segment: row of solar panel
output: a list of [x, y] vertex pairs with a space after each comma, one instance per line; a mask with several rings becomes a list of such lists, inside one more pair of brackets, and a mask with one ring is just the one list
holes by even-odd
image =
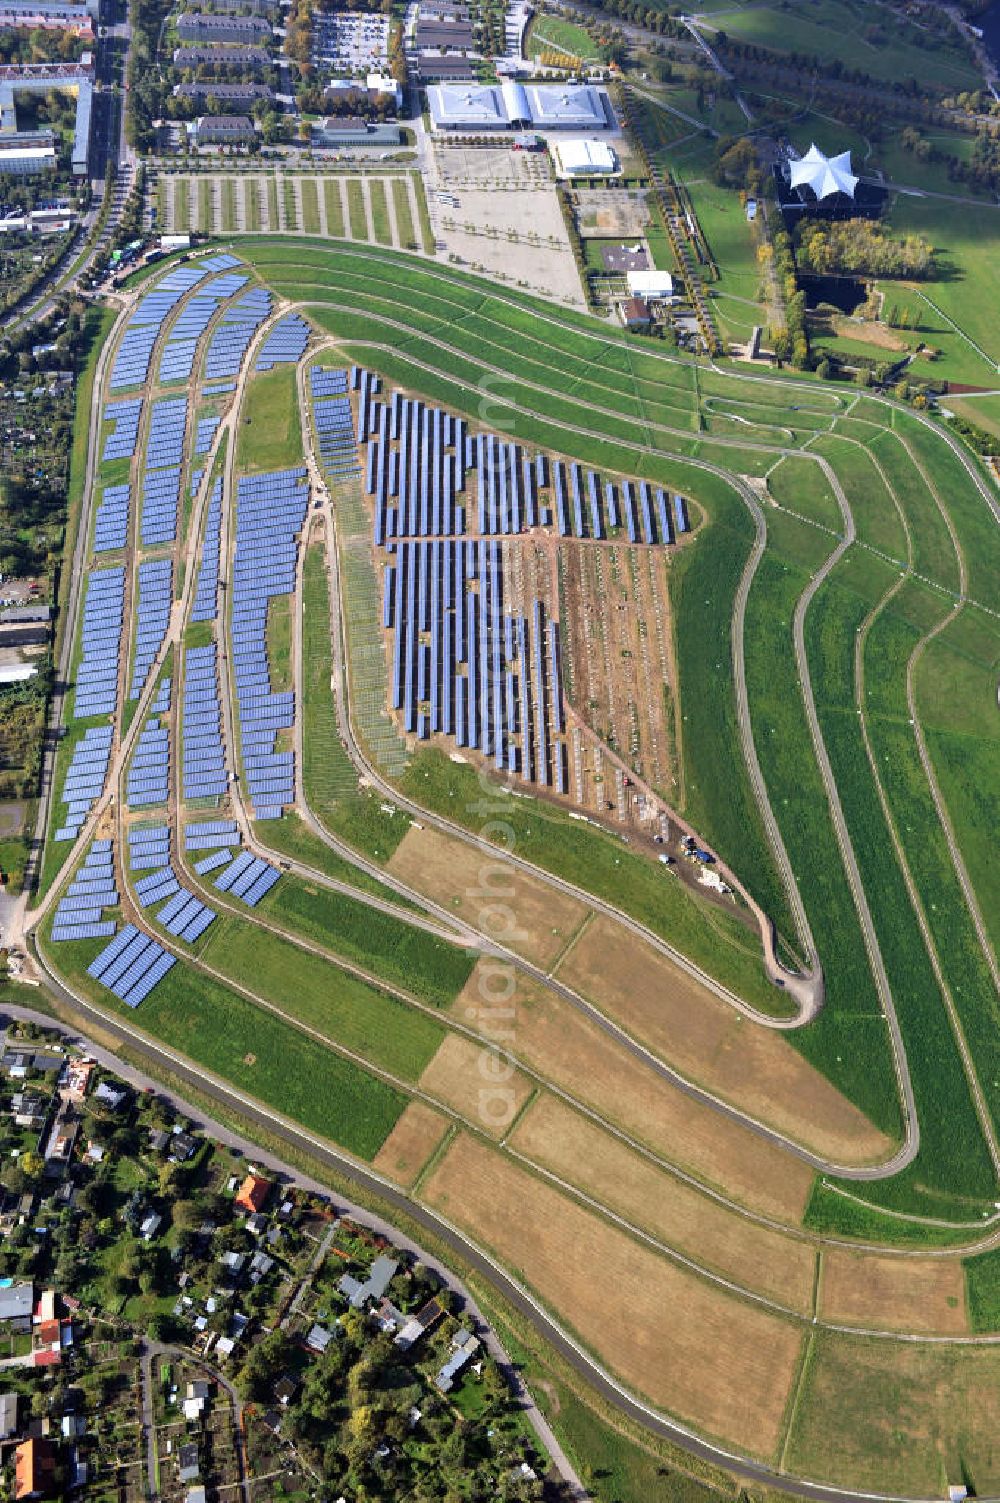
[[131, 490], [129, 483], [105, 487], [95, 512], [94, 537], [93, 547], [95, 552], [104, 552], [124, 549], [127, 543]]
[[181, 735], [182, 741], [182, 792], [186, 800], [223, 797], [229, 787], [221, 731], [221, 716], [217, 675], [216, 646], [214, 642], [202, 647], [188, 649], [186, 654]]
[[390, 701], [393, 708], [402, 710], [406, 730], [424, 740], [433, 732], [453, 737], [458, 746], [475, 748], [494, 758], [497, 769], [516, 773], [545, 786], [550, 783], [550, 748], [554, 762], [552, 783], [565, 792], [565, 746], [553, 737], [565, 731], [557, 623], [545, 621], [541, 601], [534, 603], [533, 620], [504, 609], [504, 557], [499, 541], [401, 542], [396, 563], [387, 567], [384, 578], [383, 623], [394, 633]]
[[218, 890], [240, 899], [249, 907], [255, 907], [277, 881], [280, 875], [278, 870], [263, 858], [255, 856], [249, 851], [241, 851], [216, 880], [214, 885]]
[[259, 372], [268, 371], [275, 365], [282, 363], [296, 363], [305, 351], [309, 336], [309, 326], [298, 314], [289, 314], [275, 325], [261, 347], [255, 369]]
[[217, 612], [220, 554], [222, 477], [213, 482], [206, 509], [205, 529], [202, 544], [197, 581], [191, 613], [191, 622], [214, 621]]
[[79, 719], [112, 713], [116, 707], [124, 595], [124, 567], [118, 565], [88, 573], [81, 631], [82, 657], [76, 676], [76, 690], [74, 698], [74, 717]]
[[55, 942], [106, 937], [114, 933], [115, 923], [101, 918], [103, 910], [117, 906], [119, 898], [113, 870], [112, 842], [104, 838], [93, 843], [76, 875], [55, 909], [51, 937]]
[[297, 553], [296, 537], [304, 521], [309, 498], [304, 467], [265, 475], [239, 478], [237, 497], [236, 551], [233, 569], [231, 640], [245, 787], [258, 817], [273, 818], [294, 799], [294, 764], [285, 754], [276, 760], [275, 743], [277, 732], [294, 725], [294, 695], [272, 693], [266, 643], [266, 632], [269, 603], [273, 597], [290, 593], [294, 587]]
[[88, 974], [99, 981], [129, 1006], [137, 1007], [175, 964], [176, 957], [169, 953], [155, 940], [128, 923], [98, 955], [88, 968]]
[[66, 807], [62, 824], [54, 833], [53, 840], [60, 842], [75, 840], [95, 800], [103, 790], [109, 762], [113, 731], [110, 725], [87, 728], [74, 748], [64, 781], [60, 800]]
[[102, 462], [134, 456], [138, 433], [142, 404], [142, 398], [108, 403], [105, 407], [102, 421], [114, 423], [112, 431], [107, 435], [102, 453]]
[[136, 641], [129, 699], [135, 700], [140, 698], [152, 666], [161, 648], [168, 628], [173, 596], [172, 577], [172, 561], [168, 559], [144, 560], [138, 569], [138, 601], [136, 621]]

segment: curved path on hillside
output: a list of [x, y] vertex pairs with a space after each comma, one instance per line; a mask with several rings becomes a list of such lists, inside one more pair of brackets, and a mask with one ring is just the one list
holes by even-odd
[[[170, 649], [180, 641], [196, 584], [199, 537], [216, 456], [227, 434], [225, 499], [228, 515], [234, 494], [236, 441], [243, 393], [258, 350], [273, 325], [288, 309], [278, 307], [254, 337], [243, 366], [234, 402], [215, 437], [192, 510], [191, 522], [179, 561], [184, 565], [184, 589], [172, 612], [170, 624], [127, 732], [116, 741], [105, 790], [66, 856], [64, 870], [81, 856], [107, 810], [113, 809], [119, 821], [122, 807], [121, 789], [128, 761], [157, 691], [157, 681]], [[471, 927], [459, 924], [444, 910], [408, 888], [404, 891], [424, 908], [430, 908], [450, 928], [448, 933], [429, 925], [444, 938], [454, 939], [453, 928], [463, 930], [466, 943], [485, 953], [493, 953], [559, 995], [672, 1086], [802, 1160], [819, 1172], [845, 1178], [880, 1176], [880, 1165], [836, 1165], [687, 1079], [568, 986]], [[624, 922], [638, 936], [649, 939], [678, 964], [756, 1020], [760, 1016], [638, 923], [577, 887], [523, 861], [522, 866], [582, 902]], [[235, 757], [233, 698], [229, 659], [223, 643], [219, 665], [222, 707], [227, 739]], [[336, 674], [338, 712], [346, 741], [363, 773], [378, 784], [378, 775], [365, 761], [355, 743], [343, 697], [343, 669]], [[249, 848], [260, 849], [243, 806], [239, 783], [233, 786], [233, 804]], [[172, 952], [225, 984], [234, 984], [222, 973], [189, 956], [168, 937], [160, 939]], [[59, 882], [55, 880], [38, 907], [27, 917], [26, 928], [36, 927], [56, 900]], [[360, 859], [352, 848], [341, 845], [340, 854], [382, 881], [385, 875], [380, 867]], [[81, 514], [80, 538], [87, 543], [94, 488], [92, 475]], [[460, 828], [440, 819], [441, 827], [497, 857], [497, 851]], [[303, 863], [287, 863], [310, 880], [341, 886]], [[251, 1000], [291, 1022], [295, 1020], [244, 987], [235, 986]], [[129, 892], [120, 839], [115, 854], [121, 891]], [[223, 526], [220, 577], [225, 577], [231, 529]], [[336, 549], [331, 530], [330, 543], [336, 599], [340, 599]], [[348, 888], [349, 895], [378, 907], [388, 907], [360, 890]], [[427, 812], [414, 803], [409, 810], [424, 822], [433, 822]], [[383, 791], [399, 805], [403, 801], [392, 786], [382, 782]], [[94, 413], [103, 412], [103, 396], [96, 390]], [[67, 640], [72, 643], [76, 622], [67, 623]], [[126, 307], [114, 331], [117, 336], [130, 309]], [[135, 912], [132, 919], [142, 924], [142, 914]], [[327, 507], [327, 524], [332, 530], [332, 520]]]
[[[575, 1367], [599, 1388], [612, 1403], [638, 1420], [647, 1428], [685, 1446], [690, 1450], [711, 1460], [736, 1468], [745, 1474], [772, 1486], [817, 1499], [855, 1498], [859, 1495], [837, 1489], [827, 1488], [776, 1475], [768, 1469], [730, 1455], [700, 1440], [682, 1427], [666, 1420], [623, 1388], [540, 1306], [533, 1296], [500, 1268], [490, 1256], [442, 1218], [413, 1203], [404, 1195], [372, 1172], [362, 1169], [294, 1124], [284, 1121], [171, 1051], [130, 1031], [128, 1020], [114, 1019], [65, 987], [59, 987], [65, 999], [100, 1019], [104, 1026], [118, 1030], [121, 1036], [167, 1063], [167, 1067], [239, 1112], [265, 1124], [270, 1131], [308, 1146], [310, 1152], [322, 1157], [341, 1172], [352, 1174], [381, 1197], [388, 1200], [443, 1238], [458, 1254], [472, 1262], [481, 1272], [506, 1293], [532, 1322], [541, 1329]], [[495, 848], [472, 837], [459, 827], [449, 828], [449, 832], [471, 841], [493, 857], [499, 855]], [[595, 901], [587, 894], [566, 884], [572, 894], [593, 907]], [[415, 816], [424, 822], [431, 822], [426, 811], [414, 804]], [[398, 806], [401, 801], [398, 791], [386, 784], [389, 795]], [[541, 878], [551, 881], [551, 874], [527, 864]], [[732, 483], [732, 477], [722, 470], [714, 470]], [[123, 759], [117, 763], [119, 777], [124, 764]], [[382, 869], [377, 868], [378, 879], [384, 880]], [[704, 463], [700, 466], [707, 470], [716, 468]], [[192, 536], [197, 537], [197, 527], [192, 525]], [[926, 1340], [903, 1336], [898, 1339]], [[346, 686], [341, 682], [340, 689], [342, 696]], [[615, 912], [616, 919], [628, 918]], [[187, 587], [183, 598], [190, 599]], [[134, 726], [129, 740], [134, 739]], [[845, 1171], [833, 1170], [842, 1176]]]
[[[866, 1166], [861, 1170], [851, 1170], [843, 1171], [837, 1166], [816, 1164], [824, 1170], [824, 1172], [837, 1174], [846, 1172], [848, 1174], [857, 1174], [861, 1177], [876, 1177], [883, 1173], [889, 1173], [894, 1172], [895, 1162], [891, 1160], [891, 1166], [883, 1169], [879, 1166]], [[635, 932], [640, 933], [645, 937], [649, 937], [649, 932], [645, 930], [645, 926], [638, 925], [625, 915], [621, 915], [617, 910], [612, 909], [610, 913], [621, 921], [625, 920], [629, 927]], [[725, 479], [730, 479], [726, 472], [714, 466], [710, 466], [706, 461], [700, 461], [701, 467], [718, 474]], [[584, 894], [570, 884], [563, 884], [565, 890], [575, 896], [582, 897], [584, 901], [588, 901], [588, 895]], [[470, 839], [468, 833], [458, 828], [450, 826], [450, 822], [446, 822], [450, 833], [456, 834], [465, 839]], [[387, 784], [383, 784], [384, 792], [398, 802], [399, 796], [397, 792]], [[551, 880], [551, 875], [535, 867], [529, 863], [530, 868], [544, 879]], [[421, 818], [427, 819], [426, 811], [415, 805], [412, 807], [414, 814]], [[366, 768], [367, 774], [378, 782], [377, 776], [372, 768]], [[683, 957], [679, 957], [667, 947], [670, 957], [675, 960], [683, 961]], [[385, 875], [377, 868], [377, 874], [381, 880]], [[768, 1023], [773, 1025], [776, 1020], [768, 1019]], [[230, 467], [233, 451], [231, 447], [230, 454]], [[491, 846], [486, 848], [493, 854]], [[474, 842], [482, 847], [482, 842]], [[901, 1152], [906, 1152], [906, 1144]], [[688, 1082], [683, 1084], [690, 1089]], [[558, 886], [560, 879], [555, 879]], [[655, 935], [652, 940], [656, 943]], [[249, 368], [249, 363], [245, 369]]]
[[[735, 874], [730, 871], [733, 881], [757, 919], [764, 953], [765, 971], [772, 983], [782, 988], [798, 1005], [799, 1011], [793, 1018], [776, 1018], [759, 1012], [700, 972], [698, 977], [739, 1010], [763, 1026], [785, 1030], [803, 1026], [817, 1016], [823, 1001], [823, 981], [809, 927], [798, 936], [813, 956], [813, 964], [809, 971], [799, 974], [788, 969], [778, 958], [773, 923]], [[704, 459], [680, 455], [681, 461], [715, 476], [734, 489], [742, 501], [746, 502], [746, 492], [732, 473]], [[402, 796], [363, 760], [355, 756], [353, 748], [350, 754], [358, 767], [384, 791], [389, 790], [397, 804]], [[644, 936], [670, 958], [689, 969], [691, 965], [665, 942], [640, 925]], [[782, 866], [782, 880], [787, 890], [795, 886], [795, 879], [783, 844], [774, 852], [776, 861]], [[550, 883], [557, 884], [565, 880], [521, 858], [509, 853], [504, 857], [515, 865], [521, 864]], [[330, 338], [329, 345], [348, 344], [353, 349], [371, 348], [391, 354], [390, 348], [374, 340], [339, 340]], [[506, 398], [493, 397], [497, 403], [513, 411], [532, 417], [539, 416], [534, 411]], [[581, 425], [562, 423], [562, 430], [594, 438], [602, 437], [594, 430]], [[410, 364], [433, 375], [441, 374], [433, 367], [407, 353], [403, 358]], [[661, 457], [670, 455], [654, 445], [636, 442], [629, 447]], [[458, 349], [435, 337], [424, 336], [427, 342], [456, 354]], [[379, 321], [406, 333], [408, 327], [395, 320], [380, 316]], [[469, 840], [468, 832], [446, 820], [450, 832]], [[319, 305], [298, 301], [290, 305], [293, 310], [304, 311]], [[690, 435], [679, 430], [660, 427], [662, 431], [690, 440]], [[742, 656], [743, 648], [741, 635], [734, 637], [734, 651]], [[479, 361], [489, 373], [499, 376], [505, 374], [498, 368]], [[420, 806], [411, 805], [411, 812], [420, 809], [419, 818], [431, 817]], [[325, 302], [322, 306], [350, 312], [346, 307]], [[598, 900], [588, 893], [581, 899], [592, 904]], [[776, 452], [769, 446], [758, 445], [762, 453]], [[629, 926], [636, 929], [636, 921], [628, 919]], [[799, 453], [795, 449], [781, 453]]]

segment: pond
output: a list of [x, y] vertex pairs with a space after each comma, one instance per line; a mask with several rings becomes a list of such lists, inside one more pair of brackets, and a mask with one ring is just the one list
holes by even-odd
[[864, 281], [848, 277], [800, 273], [798, 277], [799, 286], [805, 292], [807, 309], [813, 310], [821, 303], [830, 304], [846, 315], [853, 314], [858, 307], [866, 301], [868, 287]]

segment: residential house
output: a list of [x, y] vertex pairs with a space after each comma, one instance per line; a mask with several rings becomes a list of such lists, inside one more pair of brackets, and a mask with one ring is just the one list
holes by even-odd
[[199, 1448], [195, 1442], [180, 1444], [178, 1451], [179, 1481], [184, 1483], [197, 1481], [200, 1473]]
[[437, 1323], [443, 1316], [445, 1312], [437, 1298], [433, 1297], [425, 1303], [415, 1315], [410, 1317], [402, 1327], [395, 1338], [395, 1343], [403, 1352], [408, 1351], [420, 1341]]
[[17, 1393], [10, 1392], [0, 1394], [0, 1442], [8, 1440], [17, 1433], [18, 1403], [19, 1397]]
[[249, 1214], [259, 1213], [267, 1202], [272, 1188], [272, 1182], [264, 1177], [250, 1172], [246, 1177], [236, 1195], [234, 1203], [236, 1208], [245, 1211]]
[[399, 1266], [398, 1261], [382, 1254], [373, 1261], [366, 1280], [360, 1281], [346, 1274], [339, 1280], [338, 1289], [354, 1308], [360, 1308], [370, 1299], [378, 1300], [383, 1297]]
[[9, 1331], [23, 1333], [30, 1332], [34, 1307], [34, 1288], [32, 1283], [16, 1282], [10, 1279], [2, 1279], [0, 1283], [0, 1326], [6, 1326]]
[[15, 1453], [15, 1501], [19, 1503], [23, 1500], [40, 1499], [54, 1497], [56, 1493], [56, 1465], [57, 1453], [53, 1443], [45, 1439], [29, 1438], [17, 1447]]
[[11, 1113], [15, 1126], [26, 1130], [40, 1133], [45, 1127], [52, 1100], [38, 1092], [30, 1090], [24, 1090], [14, 1094], [11, 1100]]
[[455, 1378], [479, 1347], [480, 1342], [471, 1332], [464, 1328], [456, 1333], [451, 1342], [452, 1354], [436, 1376], [435, 1382], [440, 1391], [447, 1392], [453, 1387]]

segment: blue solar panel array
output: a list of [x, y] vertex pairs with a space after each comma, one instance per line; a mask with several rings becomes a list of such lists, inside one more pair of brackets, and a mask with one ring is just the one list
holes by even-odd
[[308, 324], [297, 314], [289, 314], [278, 322], [268, 335], [259, 353], [255, 369], [259, 372], [267, 371], [277, 364], [297, 362], [305, 351], [310, 333]]
[[207, 504], [205, 526], [194, 599], [191, 614], [191, 622], [214, 621], [217, 613], [220, 551], [222, 482], [221, 476], [213, 483]]
[[159, 559], [140, 562], [138, 573], [138, 600], [135, 651], [129, 698], [135, 700], [140, 698], [150, 670], [162, 645], [168, 627], [173, 596], [172, 581], [172, 563], [170, 559]]
[[155, 716], [149, 716], [143, 726], [131, 758], [126, 787], [126, 801], [131, 808], [143, 808], [166, 803], [169, 792], [169, 731]]
[[181, 471], [178, 465], [167, 469], [145, 472], [142, 483], [142, 499], [140, 529], [143, 546], [149, 547], [174, 541], [176, 536]]
[[220, 847], [234, 847], [239, 845], [240, 839], [235, 820], [214, 820], [188, 824], [185, 830], [185, 849], [189, 852]]
[[74, 840], [90, 812], [93, 803], [103, 791], [109, 763], [113, 731], [110, 725], [88, 728], [74, 749], [67, 772], [60, 800], [66, 807], [62, 825], [54, 833], [53, 840], [60, 842]]
[[104, 552], [124, 549], [127, 544], [131, 488], [128, 483], [104, 487], [96, 510], [93, 547], [95, 552]]
[[147, 445], [147, 468], [159, 469], [181, 464], [183, 458], [184, 442], [188, 412], [188, 402], [186, 396], [157, 401], [152, 407]]
[[214, 882], [218, 890], [241, 899], [248, 907], [255, 907], [277, 881], [280, 875], [278, 869], [265, 860], [247, 851], [241, 851]]
[[55, 941], [107, 938], [115, 934], [115, 921], [102, 919], [102, 911], [118, 906], [119, 896], [114, 876], [112, 842], [108, 839], [94, 841], [83, 863], [55, 910], [51, 938]]
[[336, 480], [362, 474], [358, 461], [353, 418], [347, 388], [346, 371], [312, 366], [310, 370], [310, 390], [320, 461], [328, 477]]
[[82, 657], [76, 676], [74, 718], [79, 719], [112, 714], [116, 707], [120, 650], [122, 633], [125, 572], [121, 565], [88, 573], [81, 631]]
[[137, 1007], [150, 993], [176, 962], [176, 957], [165, 950], [158, 942], [128, 923], [98, 955], [88, 968], [88, 974], [100, 982], [130, 1007]]
[[304, 523], [309, 496], [304, 467], [265, 475], [239, 478], [237, 496], [236, 548], [233, 569], [232, 623], [232, 657], [238, 706], [244, 785], [258, 819], [274, 818], [294, 799], [294, 753], [276, 751], [276, 734], [294, 724], [294, 693], [275, 693], [271, 687], [265, 637], [269, 603], [272, 598], [293, 592], [297, 558], [296, 536]]
[[182, 747], [182, 792], [185, 800], [223, 797], [227, 790], [228, 780], [221, 731], [221, 718], [215, 642], [202, 647], [189, 648], [185, 654], [181, 729]]
[[106, 438], [102, 454], [102, 462], [134, 456], [137, 440], [142, 404], [142, 398], [115, 401], [106, 405], [102, 421], [115, 423], [115, 427]]
[[205, 360], [205, 381], [237, 375], [244, 356], [255, 331], [271, 312], [271, 296], [264, 288], [252, 288], [224, 310], [210, 340]]
[[[209, 416], [199, 420], [196, 429], [193, 451], [194, 455], [203, 455], [208, 453], [221, 419], [217, 416]], [[192, 489], [196, 489], [193, 475], [192, 477]]]
[[172, 326], [168, 340], [164, 347], [160, 364], [159, 379], [162, 384], [190, 379], [199, 340], [207, 328], [220, 303], [242, 289], [249, 279], [244, 275], [236, 275], [231, 272], [217, 277], [211, 282], [203, 286], [190, 298]]
[[203, 278], [206, 273], [203, 262], [201, 265], [186, 264], [175, 267], [142, 297], [128, 320], [115, 360], [109, 383], [110, 390], [119, 390], [146, 383], [153, 348], [165, 321], [185, 294]]
[[171, 701], [171, 679], [167, 677], [161, 680], [151, 711], [155, 715], [165, 715], [169, 713]]
[[129, 861], [131, 871], [146, 871], [146, 875], [136, 878], [132, 883], [139, 907], [151, 908], [161, 901], [164, 905], [155, 916], [171, 935], [191, 943], [207, 930], [217, 914], [179, 881], [170, 859], [170, 835], [167, 825], [151, 826], [136, 826], [129, 830]]

